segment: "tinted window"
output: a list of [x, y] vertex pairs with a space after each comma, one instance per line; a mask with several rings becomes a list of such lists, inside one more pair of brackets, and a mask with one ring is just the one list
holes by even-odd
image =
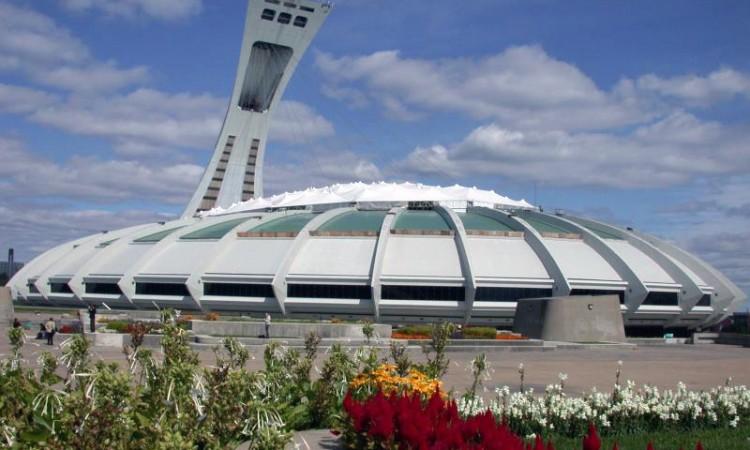
[[583, 289], [573, 289], [569, 295], [576, 296], [584, 296], [589, 295], [593, 296], [612, 295], [618, 295], [620, 304], [624, 304], [624, 291], [611, 291], [605, 290]]
[[459, 301], [465, 300], [465, 288], [461, 286], [403, 286], [393, 285], [391, 286], [382, 286], [382, 299], [418, 300]]
[[173, 296], [184, 297], [191, 296], [185, 284], [171, 283], [136, 283], [136, 295], [143, 295], [166, 296]]
[[552, 289], [517, 288], [485, 287], [478, 287], [475, 296], [475, 300], [480, 301], [506, 301], [510, 302], [522, 299], [552, 297]]
[[288, 297], [305, 298], [321, 298], [344, 299], [372, 299], [372, 294], [371, 287], [366, 285], [329, 285], [307, 284], [290, 284], [288, 287]]
[[275, 295], [271, 285], [255, 284], [216, 283], [204, 283], [204, 295], [211, 296], [242, 297], [274, 297]]

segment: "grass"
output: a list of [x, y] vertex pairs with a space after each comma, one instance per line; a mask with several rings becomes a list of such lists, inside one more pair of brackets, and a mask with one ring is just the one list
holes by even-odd
[[[612, 437], [602, 437], [602, 450], [611, 450], [616, 441], [619, 446], [620, 450], [645, 450], [648, 442], [653, 442], [655, 450], [694, 450], [697, 442], [701, 442], [705, 450], [750, 450], [750, 424], [744, 424], [735, 429], [712, 429], [693, 431], [674, 430]], [[552, 436], [556, 450], [580, 450], [582, 446], [582, 439]]]
[[492, 327], [465, 327], [463, 330], [463, 335], [465, 339], [495, 339], [497, 335], [496, 329]]

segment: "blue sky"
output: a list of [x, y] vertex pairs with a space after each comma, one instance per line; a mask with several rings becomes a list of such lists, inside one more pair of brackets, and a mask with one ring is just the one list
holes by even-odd
[[[746, 291], [750, 289], [750, 2], [631, 1], [623, 2], [520, 0], [427, 1], [340, 0], [300, 65], [277, 113], [266, 159], [267, 193], [354, 180], [407, 180], [431, 183], [473, 185], [542, 204], [628, 225], [668, 238], [715, 264]], [[13, 246], [23, 261], [56, 243], [95, 231], [179, 215], [211, 153], [233, 83], [244, 19], [245, 0], [0, 0], [0, 223], [0, 248]]]

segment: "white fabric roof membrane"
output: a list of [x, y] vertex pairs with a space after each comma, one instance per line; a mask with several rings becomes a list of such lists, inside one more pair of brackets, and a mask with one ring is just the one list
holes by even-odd
[[455, 202], [472, 202], [475, 206], [525, 208], [534, 208], [526, 200], [515, 200], [491, 191], [457, 185], [446, 187], [425, 185], [417, 183], [390, 183], [386, 182], [370, 183], [355, 182], [357, 183], [337, 184], [319, 188], [311, 188], [301, 191], [285, 193], [265, 198], [257, 198], [235, 204], [227, 208], [216, 208], [202, 214], [210, 216], [245, 211], [314, 205], [368, 202], [405, 202], [414, 201]]

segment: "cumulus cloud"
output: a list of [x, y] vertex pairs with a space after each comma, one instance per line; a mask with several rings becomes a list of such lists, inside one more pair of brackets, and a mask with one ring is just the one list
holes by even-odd
[[20, 8], [7, 3], [0, 3], [0, 61], [4, 61], [0, 67], [9, 68], [19, 68], [24, 65], [31, 64], [43, 64], [76, 63], [86, 60], [90, 56], [87, 46], [67, 30], [59, 26], [50, 18], [32, 10]]
[[74, 210], [58, 203], [54, 204], [26, 203], [22, 205], [8, 203], [0, 199], [0, 227], [3, 231], [0, 235], [0, 249], [16, 248], [16, 260], [26, 262], [35, 256], [57, 245], [85, 236], [108, 230], [114, 230], [145, 223], [169, 220], [176, 218], [173, 214], [142, 210], [109, 211], [101, 209], [92, 209]]
[[377, 165], [362, 155], [349, 151], [314, 151], [298, 154], [283, 163], [275, 163], [267, 164], [264, 170], [265, 193], [268, 195], [302, 189], [312, 186], [324, 186], [336, 183], [352, 182], [357, 181], [370, 182], [382, 180], [383, 176]]
[[149, 76], [148, 69], [142, 66], [130, 68], [122, 68], [114, 61], [101, 62], [95, 59], [86, 45], [68, 30], [58, 25], [50, 18], [37, 12], [5, 3], [0, 3], [0, 70], [19, 72], [28, 76], [33, 82], [64, 90], [87, 92], [116, 90], [146, 81]]
[[202, 9], [202, 0], [62, 0], [62, 5], [66, 8], [73, 11], [98, 11], [110, 16], [133, 18], [139, 16], [145, 16], [157, 19], [168, 20], [183, 19], [198, 14]]
[[74, 155], [63, 162], [57, 162], [28, 150], [23, 143], [15, 139], [0, 138], [0, 159], [3, 163], [0, 167], [0, 185], [5, 196], [20, 199], [24, 198], [33, 199], [43, 196], [101, 202], [114, 202], [130, 200], [151, 201], [174, 204], [180, 204], [186, 201], [203, 172], [203, 167], [193, 164], [143, 163], [133, 160], [103, 159], [88, 156]]
[[21, 114], [30, 113], [54, 103], [58, 100], [56, 96], [46, 92], [39, 90], [0, 83], [0, 112], [11, 113], [19, 113]]
[[418, 147], [396, 166], [398, 170], [450, 177], [465, 176], [475, 174], [504, 176], [513, 179], [530, 181], [537, 180], [551, 185], [574, 186], [606, 186], [624, 188], [659, 187], [685, 183], [694, 177], [736, 173], [750, 169], [750, 129], [735, 129], [713, 122], [702, 122], [689, 113], [678, 111], [655, 123], [639, 127], [629, 134], [508, 129], [495, 124], [478, 127], [458, 144]]
[[553, 58], [538, 46], [510, 47], [499, 54], [477, 59], [465, 58], [430, 60], [403, 57], [398, 51], [379, 51], [369, 55], [335, 57], [326, 53], [317, 53], [316, 64], [330, 82], [323, 92], [333, 98], [350, 99], [353, 93], [360, 93], [356, 83], [362, 83], [367, 89], [367, 98], [380, 104], [388, 114], [398, 119], [414, 120], [421, 111], [455, 111], [477, 118], [491, 118], [514, 127], [542, 129], [592, 129], [636, 123], [644, 120], [644, 108], [640, 107], [638, 98], [625, 88], [610, 92], [603, 91], [587, 76], [573, 65]]
[[142, 88], [128, 94], [104, 97], [74, 96], [64, 102], [46, 107], [37, 111], [30, 116], [31, 120], [41, 124], [52, 126], [74, 134], [97, 136], [112, 138], [124, 150], [131, 148], [157, 148], [161, 146], [208, 149], [212, 145], [221, 125], [221, 120], [226, 107], [225, 100], [206, 94], [199, 95], [185, 94], [170, 94], [150, 89]]
[[308, 143], [314, 140], [335, 135], [334, 125], [324, 117], [319, 114], [311, 107], [303, 103], [295, 101], [282, 101], [279, 105], [278, 109], [274, 114], [269, 133], [269, 139], [274, 141], [290, 143]]
[[725, 66], [704, 76], [692, 74], [668, 78], [663, 78], [653, 74], [645, 75], [637, 79], [636, 85], [639, 90], [656, 94], [684, 101], [690, 104], [706, 105], [737, 96], [743, 96], [750, 99], [750, 76]]

